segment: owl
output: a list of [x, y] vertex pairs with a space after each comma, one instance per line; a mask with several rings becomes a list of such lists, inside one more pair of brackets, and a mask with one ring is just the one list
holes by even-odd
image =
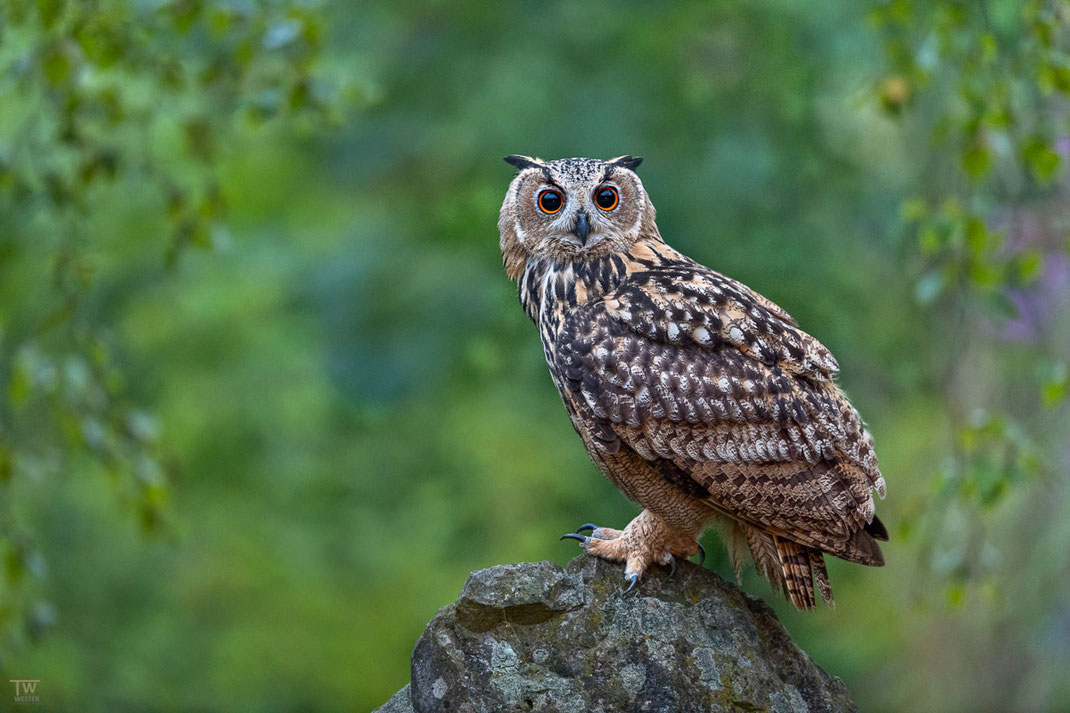
[[886, 491], [870, 434], [835, 380], [839, 365], [830, 352], [780, 307], [743, 284], [702, 265], [669, 246], [658, 231], [653, 204], [636, 172], [641, 158], [543, 160], [515, 155], [504, 159], [518, 170], [508, 189], [499, 217], [500, 245], [506, 274], [518, 284], [520, 303], [539, 330], [546, 362], [574, 427], [595, 466], [643, 510], [622, 530], [588, 524], [562, 538], [575, 538], [588, 554], [623, 563], [628, 590], [654, 565], [675, 567], [676, 559], [702, 554], [697, 539], [708, 526], [720, 526], [737, 575], [748, 554], [758, 571], [800, 610], [815, 607], [815, 586], [827, 604], [834, 605], [823, 554], [874, 567], [884, 564], [877, 540], [887, 540], [887, 531], [875, 514], [874, 490], [882, 499]]

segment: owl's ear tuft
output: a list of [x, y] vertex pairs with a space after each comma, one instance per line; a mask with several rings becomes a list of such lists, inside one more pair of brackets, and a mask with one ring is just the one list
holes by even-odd
[[536, 159], [521, 155], [509, 155], [504, 157], [504, 161], [520, 170], [528, 168], [542, 168], [543, 164]]
[[634, 171], [642, 163], [643, 159], [642, 157], [636, 157], [628, 155], [624, 155], [610, 160], [607, 163], [615, 166], [619, 166]]

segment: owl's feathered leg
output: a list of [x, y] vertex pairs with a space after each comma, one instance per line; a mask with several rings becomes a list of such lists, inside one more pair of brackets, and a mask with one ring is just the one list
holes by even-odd
[[563, 536], [578, 540], [587, 553], [612, 561], [626, 561], [625, 578], [632, 586], [640, 579], [651, 564], [672, 565], [676, 557], [687, 558], [699, 553], [700, 547], [696, 541], [698, 531], [689, 532], [673, 527], [649, 510], [643, 510], [624, 530], [596, 527], [589, 537], [570, 534]]

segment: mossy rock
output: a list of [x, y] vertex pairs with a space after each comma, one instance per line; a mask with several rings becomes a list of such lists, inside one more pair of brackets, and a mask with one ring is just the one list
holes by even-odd
[[412, 659], [412, 682], [379, 709], [377, 713], [478, 713], [494, 711], [558, 711], [562, 713], [637, 711], [684, 713], [692, 711], [744, 711], [803, 712], [856, 710], [842, 681], [825, 673], [791, 640], [767, 604], [746, 594], [714, 573], [686, 562], [679, 564], [674, 578], [658, 567], [633, 592], [622, 593], [621, 566], [580, 555], [564, 569], [550, 562], [504, 565], [472, 573], [457, 602], [440, 609], [418, 641]]

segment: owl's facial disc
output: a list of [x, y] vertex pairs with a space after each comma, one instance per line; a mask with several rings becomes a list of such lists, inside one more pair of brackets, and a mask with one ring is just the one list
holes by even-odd
[[519, 169], [504, 200], [499, 227], [502, 233], [502, 247], [508, 270], [516, 271], [530, 258], [566, 261], [584, 260], [626, 250], [641, 234], [647, 220], [653, 233], [653, 212], [634, 169], [638, 162], [624, 157], [607, 161], [584, 158], [561, 159], [550, 161], [512, 156], [505, 160]]

